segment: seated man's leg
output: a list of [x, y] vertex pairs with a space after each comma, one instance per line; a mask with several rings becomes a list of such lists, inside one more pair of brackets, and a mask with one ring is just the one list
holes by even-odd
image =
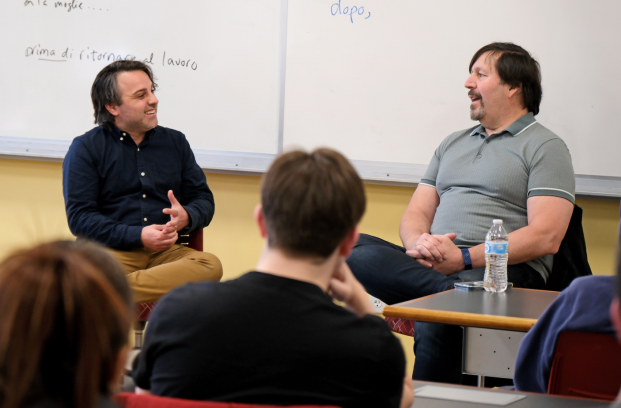
[[134, 292], [136, 303], [154, 302], [174, 288], [188, 282], [208, 280], [217, 281], [221, 279], [223, 272], [221, 262], [215, 255], [205, 252], [197, 251], [182, 245], [175, 245], [166, 251], [158, 252], [151, 252], [150, 260], [146, 267], [140, 270], [128, 271], [127, 277], [130, 286]]
[[126, 274], [139, 270], [146, 269], [151, 260], [151, 256], [153, 252], [145, 248], [137, 248], [127, 251], [108, 249], [109, 253], [121, 264]]
[[416, 321], [414, 332], [414, 349], [415, 359], [414, 368], [412, 376], [412, 380], [418, 380], [458, 384], [462, 384], [462, 346], [463, 330], [461, 326], [422, 322]]
[[[458, 384], [462, 383], [462, 347], [463, 329], [458, 326], [421, 322], [416, 322], [414, 333], [415, 341], [414, 346], [415, 360], [414, 371], [412, 377], [415, 380], [431, 381]], [[539, 273], [526, 264], [508, 266], [508, 281], [513, 283], [515, 287], [535, 289], [544, 289], [545, 282]], [[461, 280], [483, 280], [484, 268], [478, 268], [468, 271], [463, 271], [457, 274]]]
[[393, 304], [410, 300], [446, 290], [459, 278], [455, 276], [446, 276], [438, 272], [420, 265], [417, 261], [406, 254], [404, 248], [375, 237], [360, 233], [359, 241], [354, 247], [351, 254], [347, 260], [349, 266], [356, 277], [370, 294], [388, 304]]

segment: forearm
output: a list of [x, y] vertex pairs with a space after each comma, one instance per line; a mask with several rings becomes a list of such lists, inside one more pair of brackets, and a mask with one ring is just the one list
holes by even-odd
[[407, 408], [411, 406], [414, 401], [415, 395], [414, 397], [413, 381], [408, 373], [406, 373], [403, 382], [403, 388], [400, 406], [400, 408]]
[[361, 317], [370, 314], [374, 314], [375, 312], [371, 304], [369, 296], [364, 289], [360, 283], [356, 282], [358, 287], [356, 289], [351, 299], [345, 303], [345, 307], [351, 312], [356, 314]]
[[189, 232], [203, 229], [208, 225], [209, 225], [214, 216], [215, 208], [212, 195], [208, 198], [201, 198], [190, 201], [189, 203], [183, 206], [188, 215], [188, 223], [187, 227]]
[[431, 222], [425, 215], [419, 212], [408, 210], [407, 209], [403, 216], [400, 224], [399, 233], [404, 248], [409, 249], [413, 249], [417, 241], [421, 234], [430, 232]]
[[[545, 256], [549, 254], [554, 254], [558, 251], [558, 247], [563, 237], [556, 230], [543, 231], [534, 226], [527, 226], [508, 234], [509, 238], [509, 253], [508, 264], [513, 265], [522, 263]], [[473, 247], [469, 248], [473, 268], [485, 267], [485, 262], [484, 243]]]
[[129, 250], [135, 248], [142, 247], [141, 234], [142, 230], [142, 226], [130, 226], [112, 220], [99, 213], [91, 211], [82, 211], [68, 212], [68, 220], [70, 229], [73, 234], [77, 236], [87, 238], [110, 248], [124, 250]]
[[509, 234], [509, 264], [517, 264], [539, 258], [543, 256], [556, 253], [565, 234], [566, 227], [562, 232], [554, 229], [546, 230], [541, 230], [534, 226], [527, 226]]
[[419, 185], [416, 189], [402, 217], [400, 225], [400, 237], [404, 246], [408, 250], [413, 249], [419, 237], [424, 233], [429, 233], [440, 200], [435, 188], [427, 185]]

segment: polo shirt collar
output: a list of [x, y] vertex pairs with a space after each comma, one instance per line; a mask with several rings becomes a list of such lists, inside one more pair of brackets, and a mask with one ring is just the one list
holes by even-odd
[[[501, 134], [507, 132], [513, 136], [517, 136], [525, 130], [535, 124], [536, 120], [532, 112], [528, 112], [528, 113], [519, 118], [501, 132]], [[483, 135], [488, 136], [485, 131], [484, 127], [481, 124], [471, 131], [471, 136], [479, 135]]]

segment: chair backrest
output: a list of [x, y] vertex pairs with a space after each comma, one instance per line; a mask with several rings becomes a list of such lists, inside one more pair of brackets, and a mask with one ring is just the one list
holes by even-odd
[[186, 245], [190, 248], [194, 249], [197, 251], [203, 251], [203, 229], [195, 231], [185, 235], [180, 235], [177, 243], [182, 245]]
[[621, 347], [615, 338], [606, 334], [567, 331], [561, 333], [558, 339], [550, 373], [548, 389], [548, 394], [592, 398], [611, 401], [615, 399], [621, 386]]
[[148, 395], [139, 395], [131, 393], [121, 393], [114, 396], [115, 402], [124, 408], [288, 408], [340, 408], [335, 406], [300, 405], [290, 406], [282, 406], [260, 405], [224, 402], [197, 401], [173, 398], [163, 397]]
[[567, 231], [555, 256], [551, 272], [546, 283], [545, 289], [553, 291], [561, 291], [568, 287], [571, 282], [576, 278], [582, 276], [592, 275], [588, 260], [586, 249], [586, 245], [582, 225], [582, 217], [583, 211], [579, 206], [575, 205]]

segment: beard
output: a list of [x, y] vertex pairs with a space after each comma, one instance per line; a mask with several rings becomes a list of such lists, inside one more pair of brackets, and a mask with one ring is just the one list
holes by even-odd
[[475, 121], [479, 121], [484, 117], [485, 113], [483, 101], [482, 99], [479, 99], [480, 105], [478, 109], [472, 106], [472, 104], [471, 103], [470, 110], [470, 116], [471, 120]]

